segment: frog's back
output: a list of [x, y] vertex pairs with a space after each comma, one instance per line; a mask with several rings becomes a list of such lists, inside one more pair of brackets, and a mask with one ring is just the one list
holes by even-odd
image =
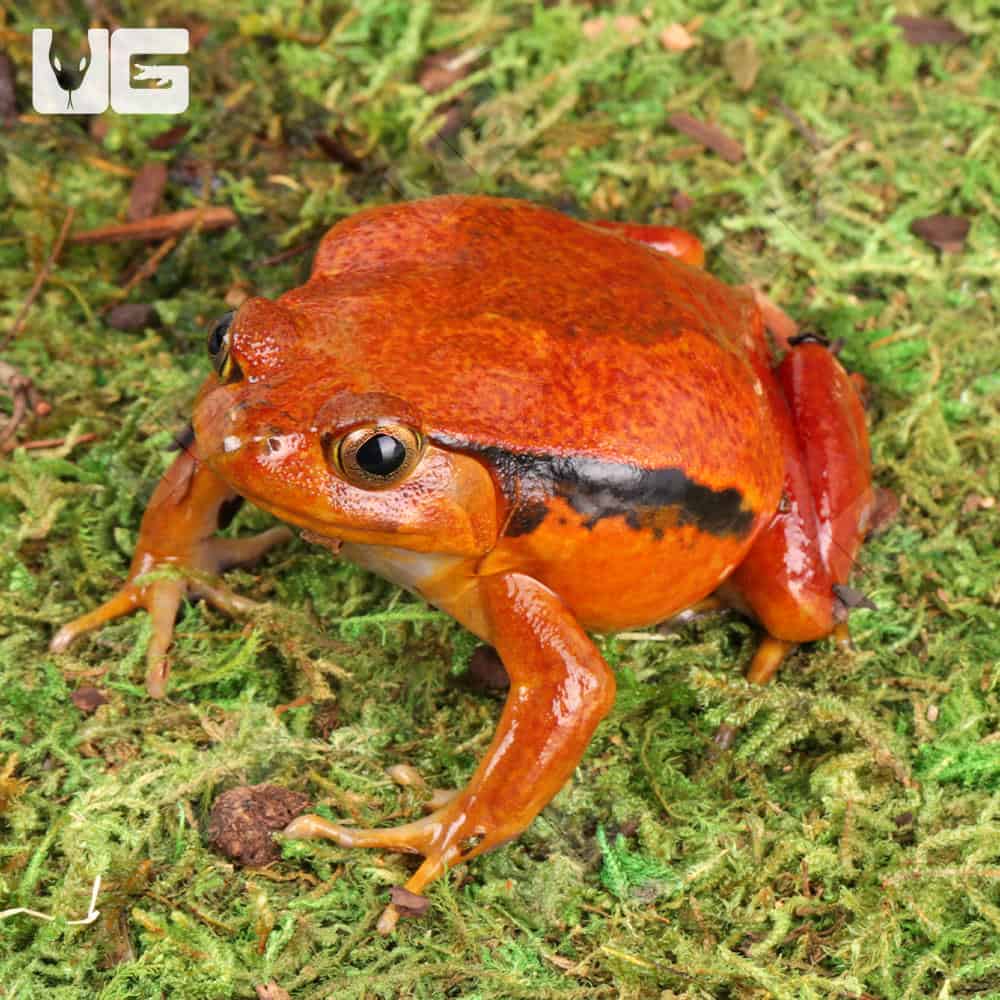
[[[759, 342], [759, 318], [748, 294], [632, 241], [522, 201], [454, 196], [396, 205], [360, 214], [335, 227], [320, 246], [309, 283], [283, 297], [284, 304], [308, 312], [316, 342], [302, 347], [309, 364], [354, 391], [383, 391], [403, 397], [416, 407], [429, 434], [452, 446], [523, 455], [575, 455], [650, 468], [681, 468], [713, 488], [725, 487], [736, 469], [744, 475], [775, 447], [759, 379], [749, 358]], [[770, 491], [774, 476], [764, 470], [759, 481], [741, 482], [751, 494]]]

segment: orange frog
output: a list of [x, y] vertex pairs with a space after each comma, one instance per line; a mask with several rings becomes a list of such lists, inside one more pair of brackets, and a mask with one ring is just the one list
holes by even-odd
[[[725, 285], [703, 272], [701, 244], [682, 230], [615, 223], [586, 224], [530, 203], [485, 197], [445, 196], [364, 211], [332, 228], [319, 247], [309, 281], [274, 301], [252, 297], [217, 322], [208, 339], [214, 370], [196, 398], [193, 441], [166, 472], [145, 513], [128, 581], [105, 605], [61, 629], [51, 644], [56, 650], [103, 622], [144, 606], [154, 618], [146, 684], [153, 697], [164, 695], [175, 614], [185, 594], [201, 596], [231, 614], [253, 607], [211, 577], [227, 567], [253, 559], [290, 535], [282, 526], [245, 540], [212, 537], [241, 496], [303, 530], [309, 538], [419, 594], [496, 648], [510, 676], [510, 689], [495, 736], [467, 787], [429, 816], [394, 829], [356, 829], [308, 815], [294, 820], [286, 834], [420, 854], [426, 859], [405, 886], [418, 893], [447, 868], [515, 838], [565, 783], [615, 696], [615, 677], [586, 633], [648, 626], [713, 597], [754, 617], [766, 633], [749, 671], [751, 681], [765, 682], [794, 644], [844, 632], [833, 587], [845, 583], [872, 509], [870, 459], [863, 409], [854, 383], [818, 337], [792, 337], [779, 365], [771, 361], [761, 311], [750, 291]], [[195, 573], [145, 583], [142, 576], [163, 563]], [[390, 905], [379, 925], [389, 931], [398, 914]]]

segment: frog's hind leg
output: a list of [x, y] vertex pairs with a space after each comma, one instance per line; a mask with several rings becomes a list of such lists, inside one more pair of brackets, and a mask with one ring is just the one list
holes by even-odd
[[782, 503], [773, 521], [755, 541], [749, 554], [722, 588], [723, 594], [758, 620], [767, 632], [748, 670], [748, 679], [761, 684], [771, 679], [795, 644], [833, 635], [841, 645], [849, 640], [834, 587], [846, 583], [864, 536], [873, 502], [869, 448], [862, 403], [853, 382], [828, 349], [812, 337], [794, 338], [790, 350], [778, 368], [769, 390], [786, 460]]

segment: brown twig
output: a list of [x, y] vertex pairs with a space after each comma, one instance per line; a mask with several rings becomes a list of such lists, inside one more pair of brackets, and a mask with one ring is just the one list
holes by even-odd
[[[36, 450], [59, 447], [66, 443], [68, 437], [41, 439], [20, 443], [6, 440], [0, 447], [0, 451], [8, 453], [20, 448], [27, 450]], [[88, 443], [98, 439], [97, 433], [87, 433], [76, 439], [75, 444]]]
[[107, 304], [100, 310], [100, 314], [104, 315], [116, 306], [120, 300], [126, 297], [134, 287], [153, 274], [165, 257], [169, 254], [179, 241], [179, 236], [174, 236], [161, 243], [145, 262], [115, 294], [115, 299]]
[[3, 347], [19, 335], [24, 324], [28, 311], [38, 295], [48, 275], [57, 262], [75, 215], [75, 207], [69, 206], [59, 233], [47, 259], [39, 271], [31, 288], [11, 328], [4, 339]]
[[779, 99], [775, 99], [774, 106], [793, 127], [814, 149], [819, 150], [823, 149], [825, 144], [818, 134], [791, 108]]
[[745, 154], [742, 145], [714, 124], [697, 119], [690, 115], [681, 112], [670, 115], [668, 122], [673, 128], [694, 139], [703, 146], [711, 150], [731, 164], [736, 164], [743, 160]]
[[11, 450], [7, 446], [23, 421], [32, 415], [43, 416], [51, 411], [51, 407], [39, 395], [31, 379], [7, 363], [0, 361], [0, 387], [10, 395], [12, 400], [12, 415], [0, 433], [0, 450]]
[[239, 219], [230, 208], [219, 206], [199, 208], [164, 214], [133, 222], [109, 225], [75, 234], [70, 241], [76, 243], [95, 243], [131, 240], [153, 241], [162, 240], [181, 235], [195, 227], [206, 230], [228, 227], [237, 223]]
[[317, 246], [320, 241], [317, 239], [311, 239], [254, 262], [249, 265], [251, 269], [276, 265], [310, 250]]

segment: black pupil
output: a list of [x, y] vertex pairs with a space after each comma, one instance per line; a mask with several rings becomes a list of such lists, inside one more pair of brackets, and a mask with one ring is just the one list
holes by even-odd
[[406, 452], [404, 445], [397, 439], [387, 434], [376, 434], [363, 444], [357, 451], [355, 457], [358, 466], [367, 473], [377, 476], [387, 476], [398, 470], [405, 460]]
[[222, 348], [226, 334], [227, 334], [231, 324], [233, 316], [231, 311], [217, 320], [210, 334], [208, 345], [209, 354], [214, 358], [218, 355]]

